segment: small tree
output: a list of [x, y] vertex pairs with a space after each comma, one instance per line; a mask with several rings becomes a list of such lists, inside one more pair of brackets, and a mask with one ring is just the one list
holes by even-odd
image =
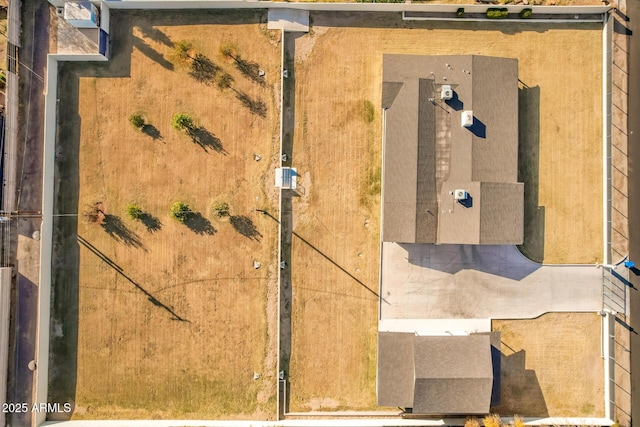
[[184, 223], [188, 216], [190, 212], [190, 210], [187, 204], [177, 201], [172, 204], [171, 210], [171, 217], [183, 223]]
[[235, 60], [237, 53], [236, 55], [236, 51], [235, 47], [229, 42], [224, 43], [220, 48], [220, 54], [223, 56], [234, 59]]
[[456, 17], [460, 18], [464, 16], [464, 8], [458, 8], [456, 12]]
[[89, 206], [88, 206], [86, 210], [81, 215], [90, 223], [96, 223], [101, 224], [105, 217], [105, 213], [103, 209], [103, 205], [101, 201], [94, 204]]
[[485, 417], [483, 421], [484, 421], [484, 427], [502, 427], [502, 422], [500, 416], [497, 414], [490, 414]]
[[136, 204], [130, 204], [126, 206], [126, 212], [128, 216], [132, 219], [137, 220], [142, 218], [143, 216], [143, 212], [141, 208]]
[[185, 40], [181, 40], [174, 44], [174, 56], [179, 60], [183, 62], [193, 58], [191, 54], [193, 50], [193, 46], [192, 43]]
[[141, 129], [145, 126], [145, 121], [142, 115], [137, 113], [133, 114], [129, 117], [130, 124], [131, 123], [135, 128], [139, 129]]
[[229, 207], [228, 203], [224, 202], [220, 202], [213, 205], [212, 209], [215, 215], [219, 218], [221, 218], [229, 216]]
[[532, 9], [530, 8], [526, 8], [522, 10], [519, 13], [520, 18], [525, 19], [527, 19], [531, 17], [532, 13]]
[[234, 80], [232, 76], [225, 72], [223, 72], [218, 75], [216, 83], [219, 88], [223, 90], [229, 88], [232, 84]]
[[194, 127], [193, 120], [188, 114], [184, 113], [178, 113], [173, 116], [172, 124], [174, 128], [178, 130], [182, 130], [191, 131]]

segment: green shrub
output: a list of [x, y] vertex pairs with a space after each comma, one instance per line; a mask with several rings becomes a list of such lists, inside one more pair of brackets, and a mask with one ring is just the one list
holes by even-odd
[[126, 212], [128, 216], [132, 219], [136, 220], [142, 218], [143, 214], [142, 210], [138, 205], [134, 204], [130, 204], [126, 206]]
[[190, 130], [194, 128], [193, 120], [188, 114], [182, 113], [178, 113], [173, 116], [172, 125], [175, 129], [180, 130]]
[[190, 212], [189, 206], [184, 203], [178, 201], [174, 202], [171, 208], [171, 217], [181, 222], [185, 222]]
[[463, 17], [464, 13], [464, 8], [458, 8], [456, 12], [456, 17], [460, 18]]
[[215, 204], [214, 204], [212, 208], [213, 212], [218, 218], [222, 218], [228, 216], [229, 216], [229, 207], [228, 203], [224, 202], [220, 202]]
[[530, 8], [526, 8], [522, 10], [519, 13], [520, 18], [525, 19], [530, 18], [532, 14], [532, 9]]
[[375, 109], [373, 105], [370, 100], [365, 100], [363, 103], [363, 114], [366, 122], [369, 123], [373, 122], [373, 121], [375, 117]]
[[135, 127], [139, 129], [143, 128], [145, 124], [145, 121], [142, 115], [135, 113], [137, 114], [132, 114], [129, 118], [130, 123]]
[[489, 8], [486, 13], [486, 17], [490, 19], [503, 19], [508, 17], [509, 13], [507, 8]]

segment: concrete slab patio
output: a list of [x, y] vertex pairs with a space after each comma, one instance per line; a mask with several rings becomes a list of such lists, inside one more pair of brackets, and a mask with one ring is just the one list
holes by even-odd
[[409, 318], [422, 319], [479, 319], [483, 318], [502, 319], [515, 319], [534, 318], [546, 312], [582, 312], [597, 311], [602, 308], [602, 271], [591, 265], [541, 265], [528, 260], [513, 246], [493, 246], [447, 245], [383, 243], [381, 281], [381, 319]]

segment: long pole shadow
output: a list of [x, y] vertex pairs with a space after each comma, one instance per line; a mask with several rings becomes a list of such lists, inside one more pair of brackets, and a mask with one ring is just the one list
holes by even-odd
[[[294, 231], [292, 231], [292, 234], [299, 239], [308, 246], [343, 272], [377, 298], [380, 298], [378, 293], [371, 289], [364, 283], [341, 266], [308, 241], [304, 238]], [[264, 215], [266, 215], [273, 219], [274, 221], [279, 222], [277, 218], [272, 215], [268, 212], [263, 210], [257, 210]], [[385, 302], [389, 303], [383, 298], [380, 299]]]
[[158, 300], [150, 293], [126, 274], [125, 275], [124, 270], [94, 246], [80, 235], [78, 235], [77, 238], [79, 243], [83, 245], [108, 265], [114, 269], [114, 270], [138, 289], [145, 294], [151, 303], [156, 306], [162, 308], [172, 315], [175, 320], [186, 322], [190, 322], [190, 321], [181, 317], [177, 314], [169, 307]]

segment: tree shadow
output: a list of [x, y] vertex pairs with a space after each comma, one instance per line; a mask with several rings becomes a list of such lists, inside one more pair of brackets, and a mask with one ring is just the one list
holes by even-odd
[[155, 50], [140, 38], [133, 36], [133, 46], [135, 47], [145, 55], [152, 60], [156, 62], [169, 71], [173, 71], [174, 67], [172, 63], [166, 59], [165, 59], [163, 55]]
[[207, 152], [211, 149], [219, 153], [227, 155], [228, 153], [224, 149], [222, 144], [219, 138], [218, 138], [204, 127], [196, 127], [188, 130], [187, 132], [191, 138], [193, 142], [200, 146], [204, 150]]
[[236, 90], [236, 97], [244, 106], [250, 110], [250, 112], [264, 118], [266, 115], [266, 105], [263, 101], [259, 100], [255, 100], [245, 93], [241, 91]]
[[191, 230], [195, 233], [201, 235], [213, 235], [218, 231], [212, 226], [211, 222], [200, 213], [198, 212], [189, 212], [183, 223]]
[[221, 69], [207, 57], [199, 53], [197, 53], [192, 59], [189, 75], [197, 81], [209, 85], [213, 85], [216, 77]]
[[146, 212], [141, 215], [140, 220], [146, 228], [149, 233], [153, 233], [160, 230], [162, 228], [162, 224], [158, 218]]
[[163, 138], [159, 130], [154, 126], [150, 124], [146, 124], [142, 127], [141, 131], [146, 135], [150, 137], [154, 140], [163, 140]]
[[236, 215], [230, 217], [230, 221], [235, 230], [242, 235], [252, 240], [261, 241], [262, 235], [257, 229], [251, 218], [243, 215]]
[[100, 225], [107, 234], [117, 241], [131, 247], [144, 249], [142, 242], [137, 234], [128, 228], [123, 222], [120, 217], [110, 214], [105, 214], [104, 218]]
[[265, 86], [265, 81], [260, 75], [260, 69], [259, 64], [242, 58], [238, 55], [234, 57], [234, 59], [236, 68], [247, 78], [260, 85], [261, 86]]

